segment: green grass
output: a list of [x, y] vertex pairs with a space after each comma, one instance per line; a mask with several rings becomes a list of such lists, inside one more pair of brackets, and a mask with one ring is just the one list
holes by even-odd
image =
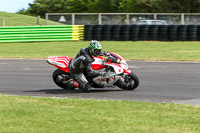
[[[126, 59], [133, 60], [143, 60], [164, 61], [200, 61], [200, 42], [156, 42], [140, 41], [136, 42], [126, 41], [102, 41], [103, 49], [105, 51], [110, 51], [115, 52], [119, 54]], [[49, 56], [67, 56], [74, 57], [76, 54], [80, 49], [80, 48], [87, 47], [89, 43], [89, 41], [71, 41], [67, 42], [45, 42], [23, 43], [0, 43], [0, 58], [41, 58], [45, 59]]]
[[200, 133], [200, 107], [195, 106], [183, 105], [155, 103], [142, 103], [138, 102], [118, 101], [93, 100], [75, 99], [65, 99], [43, 98], [30, 97], [18, 96], [8, 96], [0, 95], [0, 124], [1, 122], [0, 131], [3, 133], [63, 133], [162, 133]]
[[[0, 11], [0, 20], [3, 16], [5, 19], [5, 26], [33, 26], [37, 25], [37, 17], [30, 16], [26, 15], [11, 13], [3, 12]], [[56, 22], [50, 21], [48, 21], [48, 24], [51, 25], [59, 25], [61, 24]], [[45, 21], [46, 20], [41, 18], [40, 21], [41, 21], [41, 25], [46, 25]], [[1, 24], [0, 26], [2, 26]]]

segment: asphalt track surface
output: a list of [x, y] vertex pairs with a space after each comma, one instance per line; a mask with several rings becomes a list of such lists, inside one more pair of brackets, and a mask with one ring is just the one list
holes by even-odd
[[200, 105], [200, 63], [191, 62], [162, 62], [140, 61], [128, 61], [129, 67], [140, 79], [140, 83], [139, 87], [135, 90], [131, 91], [125, 91], [118, 88], [114, 88], [94, 89], [89, 93], [84, 93], [79, 90], [68, 91], [70, 90], [64, 90], [58, 87], [53, 83], [52, 78], [52, 73], [56, 68], [46, 63], [46, 60], [40, 60], [18, 59], [0, 59], [0, 94], [16, 95], [35, 96], [55, 97], [70, 98], [87, 98], [91, 99], [118, 100], [139, 101], [143, 102], [168, 103], [174, 103]]

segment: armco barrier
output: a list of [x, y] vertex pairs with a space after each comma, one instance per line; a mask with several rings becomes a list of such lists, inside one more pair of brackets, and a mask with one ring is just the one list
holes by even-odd
[[84, 36], [85, 36], [84, 40], [97, 40], [102, 41], [100, 40], [117, 41], [200, 41], [200, 25], [85, 25]]
[[79, 40], [84, 39], [84, 25], [73, 25], [75, 26], [69, 25], [61, 25], [57, 26], [31, 26], [7, 27], [0, 27], [0, 42], [25, 42], [44, 41], [62, 41]]

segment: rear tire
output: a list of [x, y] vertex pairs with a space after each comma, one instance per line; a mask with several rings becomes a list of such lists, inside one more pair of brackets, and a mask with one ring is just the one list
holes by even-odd
[[67, 90], [72, 90], [76, 87], [72, 87], [69, 83], [66, 83], [71, 80], [72, 80], [72, 79], [69, 73], [67, 73], [59, 69], [56, 69], [53, 73], [52, 77], [55, 84], [60, 87]]

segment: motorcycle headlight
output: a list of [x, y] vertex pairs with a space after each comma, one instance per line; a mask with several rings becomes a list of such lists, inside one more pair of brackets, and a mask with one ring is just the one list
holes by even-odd
[[125, 60], [121, 60], [121, 63], [120, 61], [122, 68], [127, 69], [128, 69], [128, 65]]

